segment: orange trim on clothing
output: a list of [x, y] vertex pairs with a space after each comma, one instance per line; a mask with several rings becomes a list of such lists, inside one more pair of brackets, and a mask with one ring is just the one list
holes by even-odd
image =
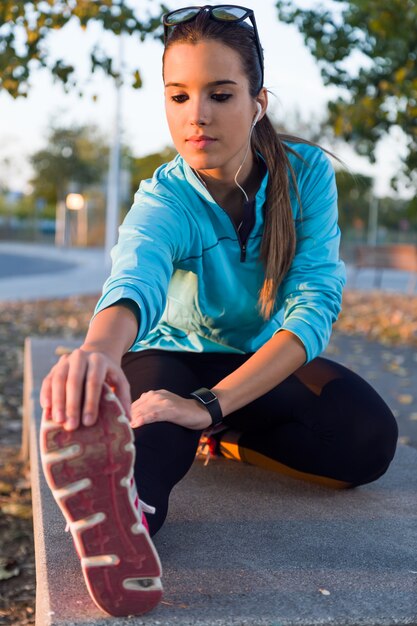
[[323, 476], [311, 474], [294, 469], [255, 451], [241, 446], [234, 442], [220, 441], [220, 451], [223, 456], [229, 459], [244, 462], [269, 470], [295, 478], [337, 489], [345, 489], [351, 487], [351, 483], [346, 482]]

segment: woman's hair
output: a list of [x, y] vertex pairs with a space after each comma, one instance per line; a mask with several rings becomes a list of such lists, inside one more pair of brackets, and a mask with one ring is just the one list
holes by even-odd
[[[295, 253], [296, 237], [290, 198], [290, 185], [292, 185], [301, 206], [294, 172], [286, 152], [298, 154], [283, 141], [311, 143], [295, 136], [277, 133], [266, 113], [253, 129], [251, 141], [252, 150], [261, 154], [265, 160], [269, 175], [266, 193], [265, 225], [261, 246], [261, 258], [265, 266], [265, 275], [264, 282], [259, 294], [259, 304], [261, 315], [268, 320], [274, 311], [277, 290], [292, 262]], [[240, 56], [244, 71], [248, 78], [250, 95], [255, 99], [261, 88], [262, 73], [252, 28], [243, 24], [223, 23], [210, 18], [205, 13], [201, 13], [194, 20], [174, 26], [166, 44], [163, 60], [168, 49], [177, 43], [196, 44], [203, 40], [216, 40], [236, 51]], [[289, 181], [288, 168], [292, 177]]]

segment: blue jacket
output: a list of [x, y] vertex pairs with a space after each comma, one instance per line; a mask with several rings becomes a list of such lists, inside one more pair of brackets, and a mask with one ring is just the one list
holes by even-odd
[[342, 288], [345, 282], [345, 267], [339, 256], [340, 231], [337, 224], [337, 193], [333, 167], [323, 151], [305, 144], [290, 144], [306, 161], [288, 153], [296, 175], [302, 206], [302, 220], [295, 192], [291, 197], [297, 237], [296, 253], [291, 266], [278, 291], [275, 312], [268, 322], [259, 315], [258, 294], [263, 282], [264, 272], [259, 256], [264, 223], [264, 207], [268, 173], [264, 176], [255, 200], [255, 224], [248, 237], [245, 254], [241, 249], [236, 228], [230, 217], [215, 201], [181, 156], [157, 169], [152, 179], [142, 181], [131, 208], [119, 229], [119, 239], [111, 254], [113, 263], [111, 274], [105, 283], [93, 315], [124, 297], [132, 300], [140, 307], [140, 321], [137, 339], [129, 350], [137, 351], [149, 348], [172, 350], [248, 353], [256, 351], [280, 329], [291, 331], [301, 340], [305, 348], [308, 362], [324, 350], [330, 338], [332, 324], [337, 318], [341, 305]]

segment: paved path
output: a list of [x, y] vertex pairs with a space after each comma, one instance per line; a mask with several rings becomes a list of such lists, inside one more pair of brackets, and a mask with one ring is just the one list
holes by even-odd
[[54, 246], [42, 244], [31, 244], [11, 242], [0, 242], [0, 301], [35, 300], [35, 299], [62, 298], [74, 295], [99, 294], [109, 271], [109, 263], [107, 268], [103, 248], [58, 248]]
[[49, 274], [76, 268], [76, 263], [72, 262], [56, 260], [54, 259], [52, 264], [50, 259], [35, 257], [30, 257], [20, 254], [13, 254], [2, 252], [0, 255], [0, 279], [6, 279], [17, 276], [35, 275], [48, 273]]
[[[173, 490], [167, 521], [154, 540], [162, 561], [164, 592], [163, 601], [155, 610], [143, 617], [110, 619], [99, 612], [88, 596], [70, 534], [64, 532], [65, 522], [45, 484], [39, 462], [38, 447], [41, 410], [38, 403], [30, 402], [31, 459], [38, 583], [36, 626], [195, 626], [396, 626], [417, 624], [417, 561], [415, 548], [417, 512], [417, 451], [408, 446], [400, 446], [387, 473], [377, 481], [356, 489], [335, 490], [303, 482], [255, 467], [219, 458], [204, 466], [202, 461], [196, 461], [188, 474]], [[37, 337], [30, 342], [31, 353], [26, 360], [28, 370], [31, 362], [33, 375], [28, 380], [28, 398], [38, 397], [41, 380], [55, 360], [56, 341]], [[59, 343], [72, 347], [77, 342], [69, 340]]]

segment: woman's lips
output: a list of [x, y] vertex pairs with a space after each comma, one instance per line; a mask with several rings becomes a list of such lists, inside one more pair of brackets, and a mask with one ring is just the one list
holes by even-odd
[[214, 143], [216, 139], [209, 137], [203, 137], [195, 138], [191, 137], [186, 141], [194, 147], [198, 149], [203, 149]]

